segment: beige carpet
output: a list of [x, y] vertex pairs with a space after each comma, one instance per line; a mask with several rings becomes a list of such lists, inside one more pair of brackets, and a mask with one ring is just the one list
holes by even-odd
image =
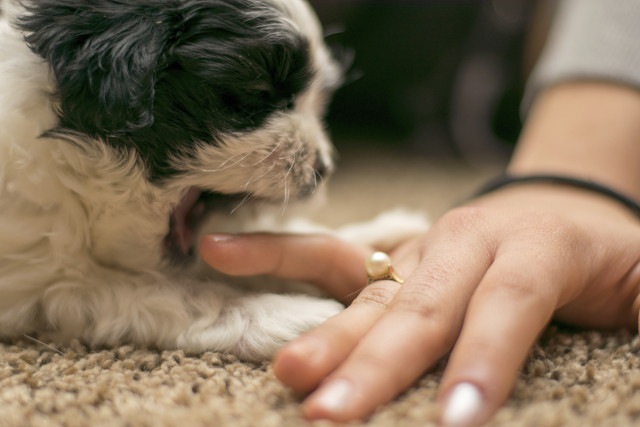
[[[79, 343], [64, 347], [49, 347], [26, 340], [0, 344], [0, 426], [239, 426], [334, 426], [327, 422], [308, 423], [300, 417], [299, 398], [276, 381], [267, 362], [259, 365], [242, 363], [231, 357], [217, 353], [189, 356], [180, 351], [154, 352], [129, 347], [91, 351]], [[511, 398], [491, 425], [500, 426], [615, 426], [640, 425], [640, 342], [634, 334], [625, 332], [610, 333], [580, 332], [550, 327], [524, 367]], [[367, 218], [380, 211], [396, 205], [427, 209], [437, 215], [464, 195], [489, 173], [468, 170], [453, 163], [430, 164], [423, 159], [396, 155], [376, 150], [346, 152], [330, 194], [330, 207], [322, 210], [320, 216], [332, 224]], [[437, 415], [434, 400], [441, 372], [441, 366], [424, 377], [415, 387], [379, 411], [367, 422], [352, 425], [381, 426], [433, 426]]]

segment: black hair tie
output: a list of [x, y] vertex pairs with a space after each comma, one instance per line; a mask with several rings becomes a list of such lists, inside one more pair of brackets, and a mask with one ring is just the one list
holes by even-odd
[[544, 183], [565, 185], [583, 189], [603, 195], [615, 200], [630, 209], [634, 214], [640, 218], [640, 205], [635, 200], [606, 186], [590, 180], [577, 178], [568, 176], [544, 174], [522, 175], [514, 175], [504, 174], [490, 181], [483, 186], [476, 192], [474, 197], [481, 196], [507, 186], [526, 183]]

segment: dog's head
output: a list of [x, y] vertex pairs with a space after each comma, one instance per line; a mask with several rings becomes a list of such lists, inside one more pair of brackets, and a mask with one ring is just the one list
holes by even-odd
[[18, 23], [31, 49], [49, 63], [57, 87], [56, 102], [60, 125], [49, 134], [81, 134], [85, 143], [104, 144], [127, 156], [134, 152], [151, 185], [172, 190], [182, 198], [174, 206], [167, 241], [180, 252], [188, 253], [193, 247], [192, 230], [212, 194], [240, 195], [273, 201], [306, 196], [313, 192], [320, 179], [332, 169], [331, 148], [321, 121], [330, 92], [339, 84], [340, 72], [323, 43], [320, 26], [305, 0], [38, 0], [27, 3], [27, 12]]

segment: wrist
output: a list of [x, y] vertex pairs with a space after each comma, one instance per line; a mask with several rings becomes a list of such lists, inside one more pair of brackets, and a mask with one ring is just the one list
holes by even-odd
[[504, 174], [488, 182], [477, 191], [474, 197], [482, 196], [504, 188], [522, 185], [536, 185], [545, 184], [550, 186], [571, 188], [603, 197], [615, 202], [624, 207], [631, 213], [640, 219], [640, 203], [627, 195], [607, 186], [592, 180], [587, 180], [566, 175], [548, 174], [536, 174], [516, 175]]
[[516, 175], [531, 174], [547, 174], [564, 175], [597, 182], [640, 201], [640, 169], [638, 165], [640, 158], [640, 93], [632, 89], [605, 83], [574, 83], [560, 85], [548, 90], [536, 101], [515, 153], [507, 169], [508, 173]]
[[604, 218], [619, 223], [623, 221], [635, 226], [639, 224], [638, 217], [634, 212], [614, 199], [589, 191], [566, 185], [558, 185], [541, 182], [532, 182], [526, 184], [505, 186], [488, 193], [476, 197], [466, 202], [467, 206], [483, 207], [495, 209], [499, 212], [537, 212], [538, 214], [549, 213], [563, 215], [579, 215], [573, 219]]

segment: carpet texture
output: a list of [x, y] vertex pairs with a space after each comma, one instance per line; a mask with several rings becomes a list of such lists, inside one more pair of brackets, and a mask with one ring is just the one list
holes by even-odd
[[[0, 426], [227, 426], [240, 427], [335, 426], [328, 422], [307, 422], [300, 416], [300, 398], [275, 380], [269, 363], [255, 364], [243, 363], [230, 356], [211, 352], [200, 355], [187, 355], [181, 351], [151, 351], [125, 346], [114, 349], [91, 350], [77, 342], [67, 346], [41, 344], [26, 339], [0, 344]], [[640, 425], [640, 341], [632, 332], [610, 332], [578, 331], [551, 326], [533, 349], [509, 400], [490, 425], [495, 426], [623, 426]], [[436, 216], [486, 178], [492, 171], [473, 171], [454, 163], [430, 164], [424, 160], [370, 149], [365, 157], [359, 149], [343, 156], [342, 171], [337, 174], [329, 198], [330, 207], [321, 210], [317, 216], [330, 224], [366, 219], [387, 208], [402, 204], [414, 209], [426, 209]], [[437, 412], [434, 401], [443, 366], [443, 362], [393, 402], [380, 408], [368, 421], [349, 425], [378, 427], [435, 425]]]

